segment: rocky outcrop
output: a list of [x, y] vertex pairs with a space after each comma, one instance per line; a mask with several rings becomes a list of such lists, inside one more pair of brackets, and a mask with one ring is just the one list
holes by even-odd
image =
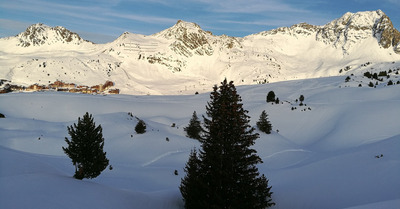
[[170, 49], [178, 54], [186, 57], [190, 57], [194, 55], [194, 54], [199, 55], [212, 55], [214, 51], [212, 47], [209, 42], [209, 36], [212, 36], [211, 32], [207, 32], [201, 29], [199, 25], [179, 20], [174, 26], [159, 33], [155, 34], [155, 36], [160, 36], [170, 40], [176, 40], [170, 44]]
[[387, 48], [393, 47], [393, 48], [396, 53], [400, 53], [400, 32], [393, 27], [393, 24], [390, 19], [387, 15], [382, 15], [382, 18], [379, 19], [374, 26], [374, 36], [378, 39], [379, 43], [382, 47]]
[[267, 35], [275, 35], [279, 33], [282, 34], [287, 34], [295, 36], [298, 35], [305, 35], [307, 36], [312, 35], [319, 30], [320, 27], [318, 26], [311, 25], [307, 23], [299, 23], [301, 24], [296, 24], [290, 27], [282, 27], [268, 31], [265, 31], [258, 34], [266, 36]]
[[355, 44], [360, 42], [365, 39], [372, 37], [375, 37], [380, 45], [384, 48], [394, 47], [396, 53], [400, 51], [395, 48], [397, 47], [400, 39], [400, 34], [394, 27], [388, 16], [380, 10], [375, 11], [351, 13], [349, 12], [337, 19], [321, 27], [316, 36], [317, 40], [322, 41], [328, 44], [332, 44], [336, 47], [341, 47], [345, 53]]

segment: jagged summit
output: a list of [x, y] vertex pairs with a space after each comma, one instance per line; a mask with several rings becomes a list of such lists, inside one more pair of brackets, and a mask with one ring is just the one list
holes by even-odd
[[173, 26], [160, 32], [153, 35], [155, 37], [161, 37], [174, 42], [170, 44], [170, 49], [181, 55], [186, 57], [190, 57], [195, 54], [202, 55], [206, 54], [207, 55], [213, 55], [213, 49], [209, 42], [210, 38], [212, 37], [212, 33], [207, 31], [202, 30], [198, 24], [184, 21], [178, 20], [176, 24]]
[[317, 26], [304, 23], [296, 24], [290, 27], [283, 27], [258, 33], [253, 35], [260, 35], [264, 36], [280, 34], [285, 34], [295, 36], [300, 35], [304, 35], [308, 36], [313, 35], [317, 41], [325, 42], [325, 44], [332, 45], [337, 48], [341, 48], [345, 54], [348, 54], [352, 47], [366, 39], [374, 37], [383, 48], [388, 48], [393, 47], [393, 49], [396, 53], [400, 53], [400, 35], [399, 31], [395, 29], [389, 17], [381, 10], [376, 11], [369, 11], [353, 13], [349, 12], [345, 13], [343, 16], [328, 23], [322, 26]]
[[24, 47], [35, 46], [39, 46], [47, 44], [49, 45], [53, 43], [65, 43], [74, 44], [78, 45], [83, 42], [87, 42], [80, 37], [77, 33], [72, 32], [65, 28], [60, 26], [52, 27], [45, 25], [41, 23], [37, 23], [30, 26], [25, 31], [21, 33], [16, 36], [19, 41], [18, 45]]
[[211, 35], [211, 32], [205, 32], [198, 24], [190, 22], [187, 22], [182, 20], [178, 20], [176, 24], [171, 27], [164, 30], [158, 33], [154, 34], [153, 35], [153, 36], [162, 37], [169, 39], [174, 38], [179, 38], [183, 36], [188, 33], [207, 33]]
[[400, 52], [397, 48], [400, 40], [400, 34], [393, 26], [392, 22], [386, 14], [380, 10], [375, 11], [371, 11], [352, 13], [348, 12], [341, 17], [325, 25], [318, 31], [317, 40], [321, 40], [327, 43], [331, 43], [338, 47], [342, 47], [344, 50], [348, 50], [353, 45], [363, 40], [371, 37], [375, 37], [381, 46], [385, 48], [393, 47], [396, 52]]

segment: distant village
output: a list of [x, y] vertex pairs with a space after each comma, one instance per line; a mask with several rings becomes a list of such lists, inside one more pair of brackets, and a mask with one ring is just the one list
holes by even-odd
[[77, 85], [73, 83], [65, 83], [61, 81], [56, 81], [48, 85], [44, 85], [34, 84], [27, 87], [18, 85], [5, 84], [7, 80], [0, 80], [0, 86], [3, 86], [5, 83], [4, 87], [0, 89], [0, 94], [2, 93], [17, 92], [15, 91], [22, 92], [45, 91], [56, 91], [76, 93], [93, 94], [119, 94], [119, 89], [113, 88], [115, 84], [111, 81], [107, 81], [103, 84], [92, 86], [91, 87], [82, 85]]

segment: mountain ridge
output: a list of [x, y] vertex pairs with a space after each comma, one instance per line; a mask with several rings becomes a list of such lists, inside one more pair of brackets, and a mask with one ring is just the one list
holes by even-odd
[[180, 20], [173, 26], [157, 33], [148, 36], [126, 32], [112, 42], [104, 44], [97, 44], [84, 40], [77, 34], [59, 26], [54, 28], [40, 24], [33, 25], [15, 37], [0, 39], [0, 51], [1, 55], [0, 64], [3, 68], [0, 72], [0, 78], [22, 85], [30, 85], [34, 83], [45, 84], [60, 80], [65, 82], [87, 85], [95, 85], [111, 80], [122, 93], [133, 94], [184, 94], [207, 91], [210, 87], [225, 78], [233, 80], [238, 84], [255, 84], [306, 78], [333, 76], [355, 73], [366, 69], [360, 66], [365, 63], [373, 63], [369, 68], [396, 68], [400, 59], [400, 33], [394, 28], [390, 18], [380, 10], [363, 12], [349, 13], [322, 26], [316, 26], [305, 23], [296, 24], [290, 27], [283, 27], [250, 35], [245, 37], [217, 36], [208, 31], [203, 30], [198, 24]]

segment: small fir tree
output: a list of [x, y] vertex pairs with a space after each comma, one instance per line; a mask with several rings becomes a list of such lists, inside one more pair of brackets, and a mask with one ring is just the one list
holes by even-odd
[[98, 176], [108, 165], [109, 161], [106, 156], [106, 152], [103, 151], [104, 143], [104, 139], [102, 133], [102, 128], [100, 124], [97, 128], [91, 114], [86, 112], [82, 119], [79, 116], [78, 120], [78, 124], [74, 124], [68, 127], [67, 127], [71, 140], [69, 140], [66, 136], [65, 140], [69, 147], [61, 147], [64, 151], [72, 160], [72, 162], [75, 167], [75, 172], [74, 177], [77, 179], [90, 178], [94, 178]]
[[201, 135], [202, 129], [201, 124], [198, 117], [197, 116], [196, 111], [194, 111], [192, 117], [189, 122], [189, 123], [187, 127], [184, 127], [184, 131], [186, 132], [186, 136], [190, 138], [196, 139], [200, 140], [201, 139]]
[[303, 95], [299, 95], [301, 96], [299, 98], [300, 104], [298, 105], [303, 106], [303, 103], [304, 99], [305, 99]]
[[259, 120], [256, 124], [258, 129], [263, 132], [267, 134], [271, 134], [272, 126], [270, 122], [269, 120], [268, 122], [268, 116], [266, 112], [265, 113], [265, 109], [261, 114]]
[[275, 102], [275, 93], [273, 91], [269, 91], [268, 95], [267, 93], [266, 101], [267, 103], [270, 102]]
[[146, 124], [143, 120], [139, 119], [138, 118], [138, 122], [136, 126], [135, 125], [135, 130], [137, 134], [142, 134], [146, 132]]
[[370, 87], [374, 87], [374, 84], [371, 82], [369, 82], [368, 86]]

